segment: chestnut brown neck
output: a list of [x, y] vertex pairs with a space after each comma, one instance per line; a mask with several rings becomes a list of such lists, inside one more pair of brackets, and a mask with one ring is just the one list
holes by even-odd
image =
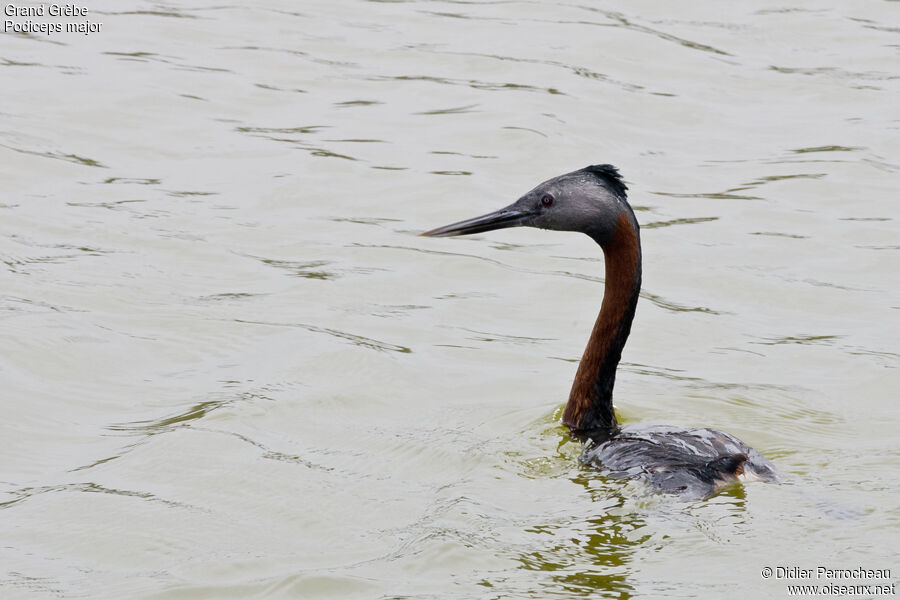
[[605, 257], [605, 288], [601, 308], [577, 371], [563, 417], [563, 423], [576, 433], [590, 434], [599, 437], [612, 434], [618, 429], [612, 399], [616, 371], [634, 316], [641, 285], [641, 254], [638, 225], [632, 214], [623, 211], [618, 218], [616, 230], [612, 238], [602, 245]]

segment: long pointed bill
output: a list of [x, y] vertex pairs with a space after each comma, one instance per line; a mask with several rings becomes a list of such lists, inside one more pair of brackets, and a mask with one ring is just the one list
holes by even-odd
[[534, 214], [510, 206], [485, 215], [465, 220], [428, 231], [419, 235], [426, 237], [446, 237], [478, 233], [517, 226], [525, 225]]

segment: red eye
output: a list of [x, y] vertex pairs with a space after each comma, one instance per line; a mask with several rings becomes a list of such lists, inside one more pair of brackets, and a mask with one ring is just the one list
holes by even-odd
[[549, 207], [553, 204], [554, 200], [553, 196], [549, 194], [544, 194], [541, 198], [541, 202], [544, 207]]

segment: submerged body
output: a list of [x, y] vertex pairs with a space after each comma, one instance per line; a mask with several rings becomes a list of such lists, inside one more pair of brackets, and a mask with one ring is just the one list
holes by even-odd
[[679, 494], [687, 498], [702, 498], [710, 496], [726, 485], [738, 481], [780, 481], [773, 465], [757, 451], [728, 433], [710, 429], [683, 429], [660, 425], [648, 426], [630, 426], [618, 430], [607, 440], [599, 443], [590, 437], [586, 440], [580, 459], [584, 463], [604, 470], [614, 477], [643, 480], [660, 491]]
[[758, 452], [727, 433], [706, 429], [682, 429], [664, 426], [619, 428], [613, 408], [612, 397], [617, 367], [633, 321], [641, 287], [642, 263], [639, 226], [626, 197], [626, 187], [615, 168], [610, 165], [594, 165], [543, 182], [511, 205], [498, 211], [425, 232], [423, 236], [441, 237], [477, 233], [509, 227], [522, 226], [586, 233], [603, 248], [606, 270], [605, 289], [601, 308], [577, 371], [562, 420], [575, 435], [585, 440], [581, 461], [602, 469], [613, 476], [640, 479], [662, 491], [692, 497], [709, 496], [728, 483], [741, 480], [780, 481], [774, 467]]

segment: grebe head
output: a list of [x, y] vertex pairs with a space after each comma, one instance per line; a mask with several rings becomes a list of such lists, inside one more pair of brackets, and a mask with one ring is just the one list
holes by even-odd
[[444, 237], [471, 234], [512, 227], [525, 226], [552, 230], [581, 232], [589, 235], [604, 247], [613, 237], [623, 212], [637, 225], [626, 199], [626, 188], [616, 168], [611, 165], [593, 165], [583, 169], [552, 178], [540, 184], [512, 204], [494, 212], [428, 231], [420, 235], [431, 237]]

